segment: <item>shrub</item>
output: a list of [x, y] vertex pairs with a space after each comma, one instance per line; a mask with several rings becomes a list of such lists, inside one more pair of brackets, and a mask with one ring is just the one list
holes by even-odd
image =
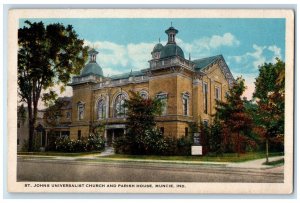
[[96, 151], [100, 151], [104, 149], [105, 145], [105, 143], [102, 137], [97, 135], [91, 134], [90, 134], [87, 139], [85, 138], [78, 140], [72, 140], [68, 137], [60, 137], [56, 139], [55, 144], [55, 151], [64, 152], [81, 152]]
[[88, 137], [87, 142], [87, 150], [90, 151], [100, 151], [104, 149], [105, 147], [105, 142], [103, 138], [99, 135], [94, 134], [90, 134]]
[[114, 148], [116, 153], [121, 154], [125, 154], [146, 155], [160, 155], [165, 154], [166, 150], [167, 152], [168, 145], [166, 141], [163, 136], [158, 130], [153, 129], [151, 130], [145, 130], [145, 134], [143, 135], [134, 135], [135, 139], [131, 139], [131, 137], [127, 135], [125, 135], [121, 137], [116, 138], [113, 143]]

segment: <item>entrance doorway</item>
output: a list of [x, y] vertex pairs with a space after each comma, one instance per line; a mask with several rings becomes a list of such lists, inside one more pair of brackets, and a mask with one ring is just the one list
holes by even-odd
[[109, 147], [111, 147], [113, 143], [114, 139], [115, 139], [119, 137], [124, 135], [124, 129], [120, 128], [116, 128], [118, 129], [109, 129], [107, 130], [106, 141], [106, 145]]

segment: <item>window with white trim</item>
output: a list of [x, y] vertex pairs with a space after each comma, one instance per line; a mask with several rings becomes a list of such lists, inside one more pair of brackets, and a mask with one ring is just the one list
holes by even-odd
[[77, 107], [78, 116], [78, 120], [82, 120], [84, 117], [84, 113], [85, 107], [84, 103], [80, 102], [78, 102]]
[[106, 114], [106, 104], [104, 99], [100, 99], [98, 102], [97, 107], [97, 119], [104, 119]]
[[218, 86], [216, 86], [215, 89], [215, 99], [217, 100], [221, 100], [221, 88]]
[[186, 91], [186, 93], [183, 93], [182, 99], [183, 105], [183, 115], [187, 116], [189, 114], [188, 110], [189, 102], [189, 95]]
[[67, 119], [71, 119], [71, 112], [67, 111], [69, 112], [66, 112], [66, 117]]
[[166, 115], [167, 113], [167, 93], [160, 93], [155, 96], [161, 101], [162, 105], [162, 115]]
[[114, 107], [114, 113], [115, 117], [120, 118], [125, 117], [127, 109], [126, 109], [124, 105], [125, 105], [125, 103], [126, 95], [122, 93], [120, 94], [115, 98]]
[[209, 121], [205, 119], [204, 121], [203, 119], [203, 123], [204, 127], [208, 127], [209, 122], [207, 122]]
[[139, 91], [141, 92], [139, 93], [142, 98], [144, 99], [148, 99], [148, 92], [144, 90], [141, 90], [143, 91]]

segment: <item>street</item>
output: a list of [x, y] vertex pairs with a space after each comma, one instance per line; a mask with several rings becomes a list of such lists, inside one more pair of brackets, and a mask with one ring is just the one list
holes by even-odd
[[17, 167], [17, 181], [61, 182], [231, 182], [266, 183], [282, 183], [284, 179], [282, 171], [280, 167], [261, 169], [253, 169], [229, 167], [224, 165], [191, 164], [149, 163], [142, 163], [121, 161], [115, 162], [72, 160], [54, 160], [46, 158], [42, 159], [26, 159], [18, 158]]

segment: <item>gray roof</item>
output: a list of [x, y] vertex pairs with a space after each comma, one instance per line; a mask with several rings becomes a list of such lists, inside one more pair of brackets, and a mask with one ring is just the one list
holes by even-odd
[[152, 53], [159, 52], [162, 50], [164, 46], [160, 43], [159, 43], [155, 45], [153, 49]]
[[84, 76], [93, 75], [103, 76], [103, 72], [101, 67], [95, 62], [89, 62], [83, 69], [80, 76]]
[[195, 64], [195, 70], [198, 71], [206, 67], [214, 62], [219, 59], [223, 59], [223, 56], [221, 55], [218, 55], [210, 57], [194, 60], [193, 61]]
[[126, 79], [133, 76], [141, 76], [145, 75], [145, 73], [139, 70], [140, 71], [133, 71], [121, 74], [115, 75], [110, 76], [109, 78], [113, 80], [124, 79]]
[[178, 45], [174, 44], [166, 44], [161, 51], [160, 58], [165, 58], [175, 56], [179, 56], [183, 58], [184, 58], [184, 54], [182, 50]]

